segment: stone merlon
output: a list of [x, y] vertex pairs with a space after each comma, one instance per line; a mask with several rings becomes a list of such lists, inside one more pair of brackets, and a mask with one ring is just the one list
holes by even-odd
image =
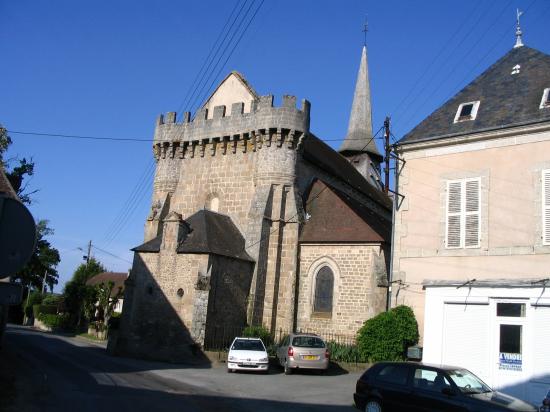
[[296, 96], [283, 96], [281, 107], [273, 107], [273, 95], [268, 95], [251, 102], [251, 113], [243, 113], [244, 103], [242, 102], [232, 104], [230, 116], [226, 116], [226, 106], [215, 106], [213, 118], [208, 119], [208, 109], [202, 108], [191, 122], [189, 113], [185, 113], [183, 123], [176, 123], [176, 112], [171, 112], [159, 116], [155, 133], [155, 143], [176, 141], [187, 142], [200, 141], [213, 138], [237, 135], [255, 130], [272, 129], [289, 129], [307, 133], [310, 125], [310, 102], [302, 99], [301, 109], [296, 109]]

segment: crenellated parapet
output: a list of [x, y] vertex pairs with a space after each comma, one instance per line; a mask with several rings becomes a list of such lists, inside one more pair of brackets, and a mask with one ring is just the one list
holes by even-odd
[[192, 158], [199, 156], [235, 153], [239, 150], [243, 152], [259, 150], [263, 145], [269, 146], [274, 145], [281, 147], [296, 148], [301, 138], [308, 133], [310, 121], [310, 103], [304, 99], [300, 109], [296, 108], [296, 96], [283, 96], [281, 107], [273, 107], [273, 95], [268, 95], [252, 101], [250, 113], [244, 113], [244, 103], [234, 103], [231, 108], [231, 116], [226, 116], [226, 106], [216, 106], [213, 110], [213, 116], [209, 119], [207, 109], [200, 110], [192, 121], [189, 112], [185, 112], [181, 123], [176, 122], [176, 112], [170, 112], [159, 116], [156, 127], [153, 150], [156, 159]]

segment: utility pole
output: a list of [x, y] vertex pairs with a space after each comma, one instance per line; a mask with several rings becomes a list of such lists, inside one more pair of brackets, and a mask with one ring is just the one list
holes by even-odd
[[385, 155], [384, 162], [385, 160], [384, 178], [385, 176], [384, 187], [385, 192], [387, 195], [389, 191], [390, 163], [391, 150], [390, 141], [390, 117], [387, 116], [384, 121], [384, 128], [385, 132], [384, 133], [385, 141], [384, 145], [385, 149]]
[[92, 245], [92, 241], [90, 240], [88, 244], [88, 247], [86, 259], [86, 266], [88, 269], [90, 258]]
[[47, 269], [45, 269], [44, 272], [43, 280], [42, 285], [41, 293], [44, 294], [44, 290], [46, 285]]

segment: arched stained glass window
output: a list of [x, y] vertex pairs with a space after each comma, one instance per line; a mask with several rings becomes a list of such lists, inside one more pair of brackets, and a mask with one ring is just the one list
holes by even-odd
[[318, 272], [316, 277], [315, 284], [314, 312], [332, 313], [334, 279], [333, 271], [327, 266], [323, 266]]

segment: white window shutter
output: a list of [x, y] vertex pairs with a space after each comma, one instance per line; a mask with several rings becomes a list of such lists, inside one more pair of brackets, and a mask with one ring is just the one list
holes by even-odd
[[464, 247], [479, 247], [480, 241], [480, 182], [479, 178], [474, 180], [467, 180], [465, 183], [465, 222]]
[[542, 201], [543, 209], [542, 213], [543, 221], [543, 245], [550, 245], [550, 170], [543, 170], [542, 175]]
[[447, 205], [446, 246], [449, 248], [457, 248], [461, 247], [462, 217], [461, 218], [462, 204], [462, 182], [447, 182]]

